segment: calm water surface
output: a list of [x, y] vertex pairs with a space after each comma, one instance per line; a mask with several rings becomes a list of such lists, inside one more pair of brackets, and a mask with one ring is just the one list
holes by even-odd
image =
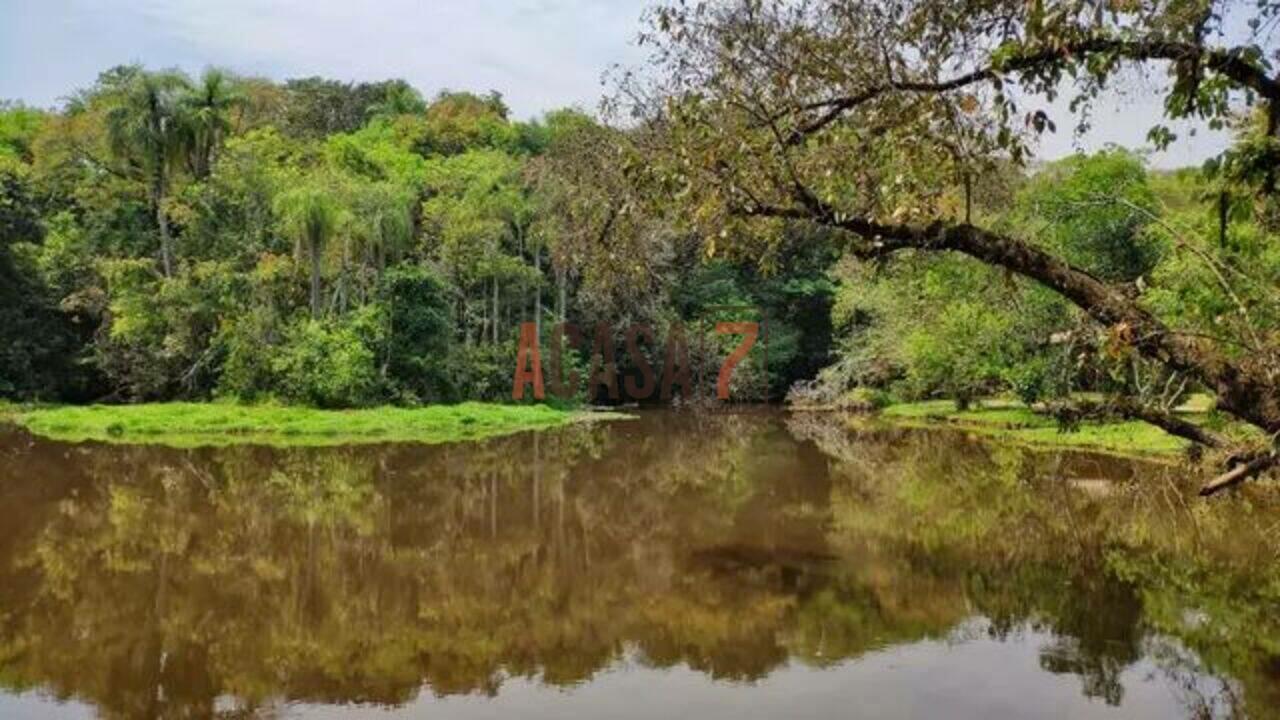
[[1280, 717], [1280, 502], [1263, 486], [1212, 503], [1193, 500], [1190, 483], [1169, 467], [1095, 455], [1045, 453], [988, 445], [954, 433], [859, 428], [831, 418], [793, 417], [771, 412], [704, 416], [663, 411], [633, 421], [571, 428], [470, 445], [281, 449], [251, 447], [187, 450], [48, 442], [0, 429], [0, 718], [254, 718], [437, 717], [482, 718], [1189, 717]]

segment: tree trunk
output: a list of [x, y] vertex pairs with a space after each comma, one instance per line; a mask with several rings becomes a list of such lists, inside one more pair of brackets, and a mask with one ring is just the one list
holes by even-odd
[[1218, 476], [1202, 487], [1199, 493], [1204, 498], [1240, 483], [1267, 470], [1276, 465], [1280, 457], [1273, 452], [1267, 452], [1251, 460], [1239, 464], [1230, 470]]
[[481, 345], [486, 341], [489, 336], [488, 315], [488, 300], [485, 296], [486, 290], [481, 282], [479, 289], [478, 287], [480, 314], [480, 318], [476, 340], [476, 344]]
[[493, 299], [492, 297], [493, 306], [492, 343], [497, 346], [499, 340], [499, 321], [500, 315], [499, 292], [499, 281], [495, 275], [493, 282]]
[[542, 307], [541, 286], [542, 274], [540, 264], [540, 250], [537, 245], [533, 249], [536, 280], [534, 291], [535, 300], [534, 307], [535, 337], [541, 338], [541, 321]]
[[173, 277], [174, 261], [170, 231], [166, 215], [164, 210], [165, 188], [166, 180], [164, 170], [157, 170], [152, 196], [156, 222], [159, 234], [162, 272], [166, 278]]
[[1227, 243], [1227, 234], [1230, 202], [1228, 192], [1224, 190], [1219, 193], [1218, 201], [1217, 205], [1219, 230], [1219, 247], [1225, 250]]
[[559, 321], [562, 323], [566, 322], [566, 271], [562, 268], [557, 268], [558, 299], [558, 311]]
[[308, 239], [310, 267], [310, 298], [311, 314], [313, 319], [319, 319], [321, 312], [321, 250], [319, 240], [313, 237]]
[[344, 239], [343, 246], [340, 280], [337, 292], [338, 294], [338, 312], [339, 316], [345, 315], [347, 310], [350, 291], [350, 265], [349, 261], [350, 247], [349, 239]]
[[972, 176], [966, 171], [964, 178], [964, 200], [965, 204], [964, 217], [965, 224], [971, 223], [972, 199]]

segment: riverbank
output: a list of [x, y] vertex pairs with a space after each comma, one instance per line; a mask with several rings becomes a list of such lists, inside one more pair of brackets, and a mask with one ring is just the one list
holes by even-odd
[[[1190, 443], [1155, 426], [1138, 421], [1085, 422], [1071, 432], [1063, 431], [1056, 419], [1035, 412], [1024, 404], [1006, 400], [988, 400], [961, 412], [950, 399], [890, 405], [879, 411], [878, 417], [892, 424], [917, 427], [946, 426], [1022, 444], [1046, 447], [1078, 448], [1141, 456], [1175, 456], [1186, 451]], [[1189, 409], [1186, 414], [1191, 419], [1204, 414]]]
[[455, 405], [414, 408], [383, 407], [351, 410], [322, 410], [302, 407], [221, 403], [164, 403], [129, 405], [62, 406], [38, 408], [5, 407], [1, 417], [45, 438], [71, 442], [93, 441], [190, 447], [247, 444], [315, 446], [393, 442], [442, 443], [489, 438], [529, 430], [546, 429], [578, 422], [622, 418], [620, 414], [561, 410], [541, 405], [505, 405], [471, 402]]

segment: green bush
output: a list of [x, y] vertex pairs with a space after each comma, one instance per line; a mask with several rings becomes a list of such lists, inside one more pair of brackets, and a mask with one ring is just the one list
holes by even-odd
[[1009, 331], [1011, 322], [1008, 315], [986, 305], [973, 302], [956, 302], [947, 308], [947, 315], [929, 327], [916, 330], [907, 337], [904, 344], [907, 365], [906, 388], [916, 397], [942, 396], [954, 398], [960, 407], [966, 407], [972, 400], [999, 388], [1005, 369], [1012, 365], [1018, 352], [1017, 339]]
[[334, 324], [308, 319], [300, 322], [289, 329], [285, 342], [271, 361], [272, 370], [277, 379], [281, 399], [325, 408], [358, 407], [376, 402], [379, 396], [380, 380], [374, 353], [367, 341], [369, 313], [359, 312], [350, 321]]
[[869, 412], [882, 409], [893, 403], [891, 395], [883, 390], [867, 387], [857, 387], [845, 394], [840, 400], [840, 408], [863, 412]]
[[460, 401], [465, 399], [494, 401], [510, 399], [515, 367], [516, 345], [513, 340], [496, 345], [482, 344], [454, 346], [447, 355], [440, 372], [447, 382], [448, 401]]
[[1052, 164], [1036, 176], [1018, 198], [1018, 213], [1026, 226], [1044, 228], [1038, 232], [1049, 246], [1073, 264], [1107, 280], [1130, 281], [1150, 272], [1168, 247], [1160, 236], [1144, 231], [1157, 212], [1157, 201], [1140, 158], [1123, 149], [1087, 155], [1078, 155]]
[[278, 330], [276, 320], [266, 308], [255, 308], [227, 327], [221, 338], [225, 349], [225, 357], [222, 365], [216, 394], [251, 401], [271, 395], [274, 389], [275, 373], [272, 364], [274, 346], [268, 341]]
[[445, 280], [429, 269], [421, 266], [407, 266], [390, 270], [381, 283], [381, 296], [389, 318], [386, 343], [386, 375], [395, 395], [410, 402], [434, 402], [456, 398], [453, 391], [454, 379], [450, 378], [447, 370], [452, 336], [449, 288]]

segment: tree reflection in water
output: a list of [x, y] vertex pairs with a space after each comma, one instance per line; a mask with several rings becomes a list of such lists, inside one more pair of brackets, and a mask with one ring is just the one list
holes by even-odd
[[1035, 641], [1040, 671], [1077, 677], [1082, 695], [1124, 708], [1126, 670], [1152, 667], [1188, 716], [1273, 715], [1280, 704], [1276, 500], [1261, 486], [1211, 503], [1195, 502], [1172, 468], [1098, 456], [1046, 454], [982, 444], [950, 433], [861, 429], [832, 420], [771, 414], [701, 415], [663, 412], [608, 426], [584, 426], [469, 445], [288, 449], [246, 447], [194, 450], [54, 444], [9, 432], [0, 440], [0, 681], [10, 693], [32, 689], [91, 704], [104, 717], [269, 716], [285, 702], [405, 704], [425, 694], [498, 693], [513, 677], [551, 686], [577, 686], [618, 665], [687, 666], [715, 681], [758, 681], [783, 668], [832, 669], [877, 653], [932, 640], [963, 644], [978, 636], [1012, 647]]

